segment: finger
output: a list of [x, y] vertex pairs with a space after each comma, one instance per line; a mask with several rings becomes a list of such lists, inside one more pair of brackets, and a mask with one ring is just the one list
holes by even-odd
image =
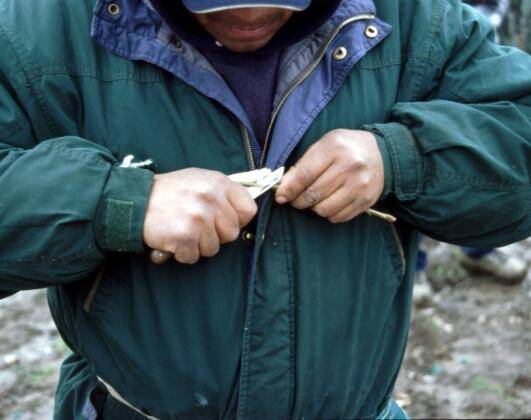
[[256, 214], [258, 209], [255, 201], [246, 189], [238, 184], [234, 183], [229, 190], [227, 196], [229, 203], [236, 212], [238, 216], [239, 224], [240, 228], [245, 226], [253, 219]]
[[206, 228], [202, 231], [198, 246], [200, 257], [212, 257], [216, 255], [219, 251], [220, 247], [219, 239], [215, 228], [213, 224]]
[[305, 209], [314, 206], [330, 197], [340, 188], [344, 185], [345, 180], [343, 175], [340, 171], [335, 169], [336, 165], [332, 165], [309, 186], [304, 190], [291, 202], [292, 206], [298, 209]]
[[276, 192], [276, 201], [281, 204], [291, 201], [301, 194], [309, 186], [332, 164], [333, 160], [329, 153], [324, 153], [324, 148], [316, 146], [309, 149], [306, 153], [283, 177], [281, 183]]
[[227, 200], [220, 208], [216, 216], [215, 222], [215, 226], [219, 240], [220, 244], [224, 244], [235, 240], [239, 237], [240, 229], [240, 223], [238, 214], [230, 204]]
[[175, 260], [181, 263], [186, 264], [195, 264], [199, 260], [200, 256], [200, 252], [197, 244], [194, 246], [179, 244], [176, 249], [174, 256]]
[[330, 222], [335, 224], [340, 223], [344, 223], [352, 220], [359, 215], [363, 213], [367, 210], [363, 205], [356, 201], [356, 202], [352, 203], [344, 208], [339, 212], [332, 216], [327, 218]]
[[343, 186], [337, 190], [331, 195], [326, 199], [313, 206], [312, 210], [320, 216], [324, 218], [328, 218], [333, 216], [352, 204], [355, 200], [355, 196], [352, 190]]
[[169, 260], [172, 256], [172, 254], [164, 251], [154, 250], [151, 253], [151, 259], [153, 263], [158, 264], [162, 264]]
[[200, 256], [199, 245], [200, 231], [193, 225], [191, 226], [182, 226], [181, 231], [177, 236], [176, 234], [177, 240], [174, 247], [174, 258], [179, 262], [186, 264], [194, 264], [199, 260]]

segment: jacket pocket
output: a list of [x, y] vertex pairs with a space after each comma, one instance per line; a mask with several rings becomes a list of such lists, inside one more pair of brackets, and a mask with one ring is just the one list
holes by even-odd
[[83, 311], [88, 314], [90, 313], [93, 301], [101, 285], [102, 280], [105, 273], [106, 265], [104, 262], [100, 268], [97, 273], [88, 292], [83, 304]]
[[393, 265], [394, 270], [398, 281], [401, 282], [404, 276], [406, 268], [406, 262], [405, 251], [401, 240], [399, 231], [396, 225], [393, 223], [386, 222], [384, 225], [384, 234], [388, 252]]
[[112, 305], [111, 296], [115, 293], [116, 289], [126, 282], [129, 272], [128, 261], [121, 259], [119, 260], [107, 260], [98, 270], [91, 280], [89, 280], [83, 291], [78, 304], [80, 304], [84, 313], [90, 316], [100, 316], [107, 312]]

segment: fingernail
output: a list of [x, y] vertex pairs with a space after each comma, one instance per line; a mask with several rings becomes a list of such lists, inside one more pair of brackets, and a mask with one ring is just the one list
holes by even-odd
[[288, 201], [286, 197], [281, 195], [280, 195], [276, 197], [276, 200], [278, 204], [284, 204]]

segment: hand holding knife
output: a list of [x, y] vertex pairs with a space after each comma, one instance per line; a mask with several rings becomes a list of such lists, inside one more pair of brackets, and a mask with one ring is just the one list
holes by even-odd
[[[284, 166], [273, 171], [267, 168], [246, 172], [233, 174], [229, 176], [231, 180], [245, 187], [253, 198], [253, 199], [257, 199], [268, 191], [276, 189], [280, 184], [285, 171]], [[159, 264], [164, 262], [171, 258], [173, 254], [166, 252], [157, 250], [153, 250], [151, 254], [151, 259], [155, 262]], [[371, 209], [366, 212], [370, 216], [382, 218], [382, 219], [392, 223], [397, 220], [394, 216]]]

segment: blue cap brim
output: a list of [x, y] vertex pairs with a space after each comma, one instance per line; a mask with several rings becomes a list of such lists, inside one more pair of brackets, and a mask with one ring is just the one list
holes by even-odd
[[208, 13], [231, 9], [251, 7], [275, 7], [288, 9], [297, 11], [301, 11], [307, 8], [310, 4], [312, 0], [259, 0], [255, 1], [251, 0], [182, 0], [185, 7], [193, 13]]

